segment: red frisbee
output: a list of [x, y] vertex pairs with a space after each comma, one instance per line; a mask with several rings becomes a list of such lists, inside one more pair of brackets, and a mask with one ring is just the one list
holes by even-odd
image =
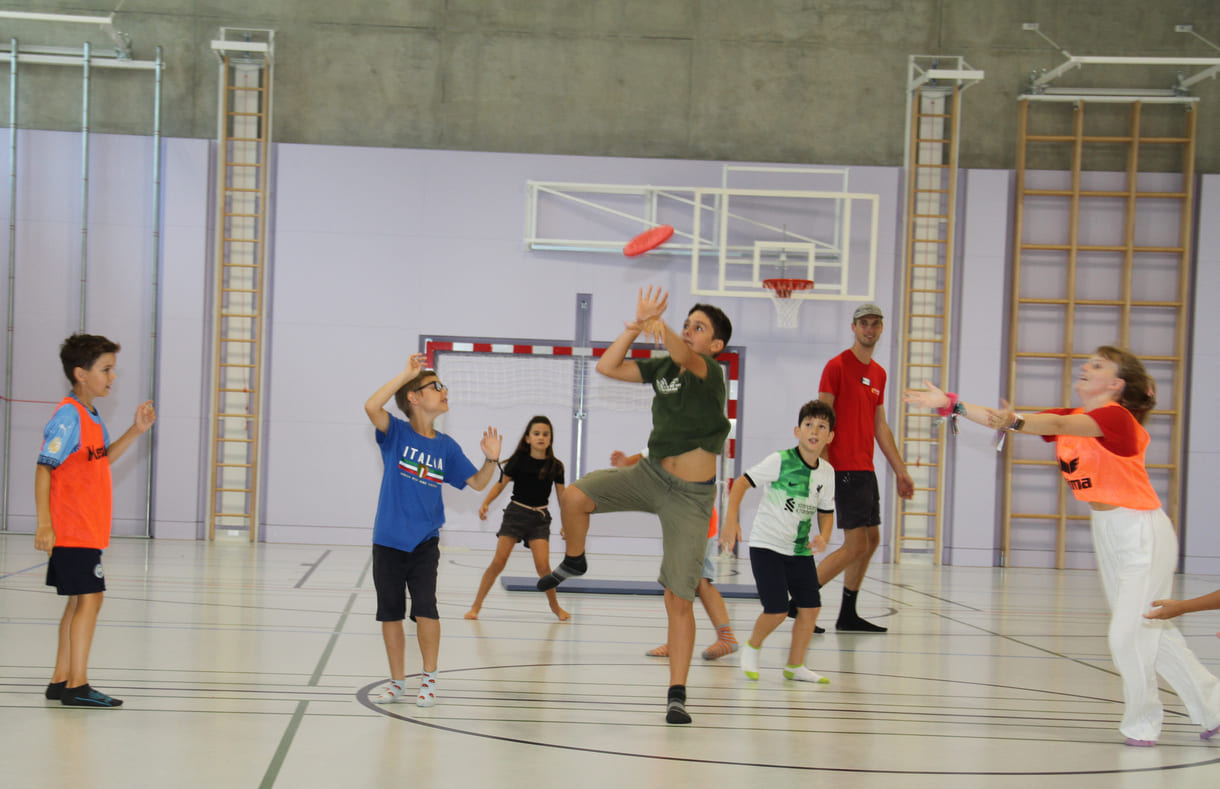
[[668, 240], [675, 232], [674, 227], [666, 224], [657, 226], [643, 232], [632, 239], [623, 247], [624, 256], [638, 256], [659, 246]]

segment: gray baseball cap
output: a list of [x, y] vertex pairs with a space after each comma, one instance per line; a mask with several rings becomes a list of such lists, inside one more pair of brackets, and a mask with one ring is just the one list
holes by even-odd
[[868, 316], [875, 316], [884, 319], [884, 315], [880, 306], [874, 303], [868, 303], [858, 306], [853, 314], [853, 323], [863, 317]]

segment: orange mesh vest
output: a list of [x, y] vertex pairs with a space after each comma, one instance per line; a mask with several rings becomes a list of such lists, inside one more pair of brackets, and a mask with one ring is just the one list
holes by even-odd
[[[1136, 422], [1135, 427], [1138, 452], [1133, 456], [1125, 457], [1114, 454], [1105, 449], [1096, 437], [1056, 436], [1056, 454], [1064, 477], [1076, 498], [1081, 501], [1102, 503], [1138, 510], [1154, 510], [1162, 505], [1150, 482], [1145, 465], [1145, 453], [1150, 440], [1147, 431]], [[1084, 408], [1074, 408], [1070, 413], [1074, 414], [1085, 413]], [[1115, 402], [1102, 407], [1123, 408]]]
[[51, 473], [50, 510], [56, 546], [104, 549], [108, 547], [111, 529], [112, 482], [103, 427], [92, 418], [86, 408], [74, 398], [64, 398], [60, 405], [70, 403], [77, 409], [80, 425], [80, 446]]

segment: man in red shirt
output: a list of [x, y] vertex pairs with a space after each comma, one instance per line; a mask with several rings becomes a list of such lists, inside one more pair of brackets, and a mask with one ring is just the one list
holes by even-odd
[[838, 631], [885, 632], [885, 628], [862, 619], [856, 612], [856, 599], [870, 560], [880, 541], [880, 497], [873, 461], [873, 445], [875, 440], [896, 475], [898, 495], [907, 500], [913, 496], [914, 484], [906, 468], [886, 419], [884, 406], [885, 370], [871, 358], [883, 331], [883, 312], [877, 304], [863, 304], [855, 310], [851, 326], [855, 339], [852, 347], [830, 360], [824, 368], [819, 386], [819, 399], [831, 405], [836, 413], [836, 440], [828, 447], [827, 456], [836, 473], [836, 520], [845, 533], [843, 545], [818, 564], [818, 579], [823, 586], [840, 573], [844, 573], [842, 603], [836, 625]]

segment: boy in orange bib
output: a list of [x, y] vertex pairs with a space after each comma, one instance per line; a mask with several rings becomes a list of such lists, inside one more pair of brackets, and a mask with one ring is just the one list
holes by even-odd
[[122, 701], [90, 687], [87, 677], [88, 658], [105, 587], [101, 557], [110, 540], [112, 492], [110, 466], [143, 433], [150, 429], [156, 417], [151, 401], [139, 405], [132, 426], [113, 444], [93, 403], [96, 398], [107, 396], [115, 379], [116, 355], [121, 346], [99, 335], [75, 334], [63, 342], [60, 352], [63, 369], [72, 385], [72, 393], [65, 397], [44, 429], [44, 440], [35, 471], [36, 522], [35, 547], [50, 554], [46, 582], [68, 599], [59, 628], [56, 664], [44, 697], [66, 706], [104, 708], [121, 707]]

